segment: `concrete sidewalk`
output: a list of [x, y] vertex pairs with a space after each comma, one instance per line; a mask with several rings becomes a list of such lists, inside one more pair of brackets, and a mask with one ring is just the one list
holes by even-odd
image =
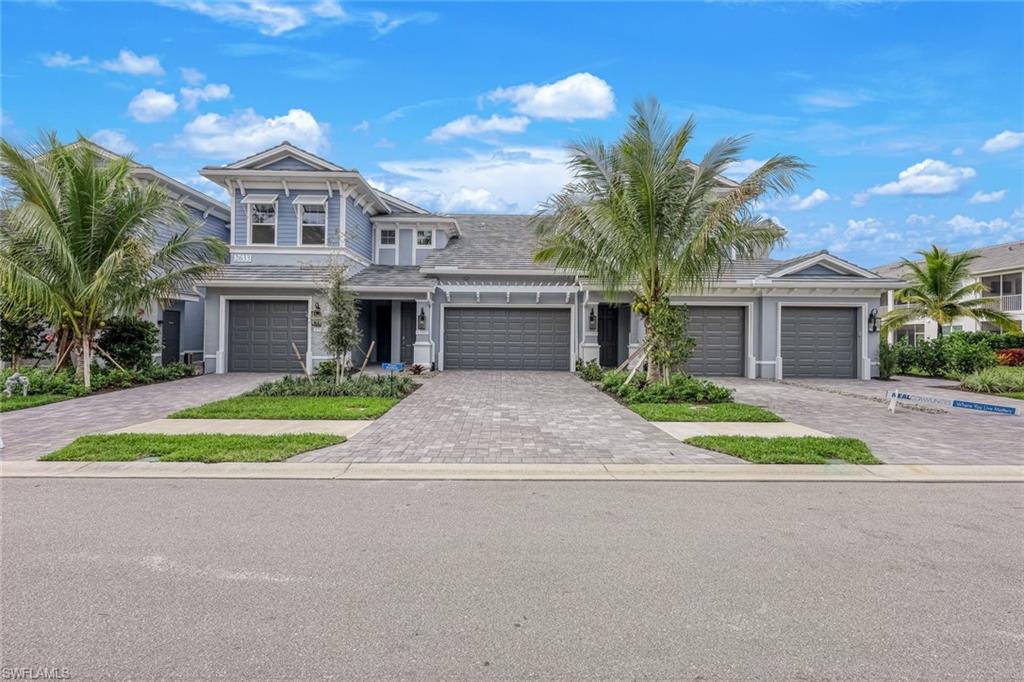
[[374, 422], [370, 420], [289, 420], [267, 419], [159, 419], [114, 430], [110, 433], [142, 433], [176, 435], [205, 433], [255, 435], [270, 435], [312, 433], [338, 435], [351, 437]]
[[884, 482], [1024, 482], [1024, 465], [869, 465], [838, 464], [818, 465], [703, 464], [574, 464], [314, 463], [225, 463], [218, 464], [141, 462], [31, 462], [0, 462], [0, 478], [160, 478], [402, 480], [492, 480], [643, 481]]

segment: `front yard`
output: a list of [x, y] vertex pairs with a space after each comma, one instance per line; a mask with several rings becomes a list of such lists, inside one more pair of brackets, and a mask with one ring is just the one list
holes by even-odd
[[628, 405], [630, 409], [649, 421], [676, 422], [780, 422], [784, 421], [781, 417], [761, 407], [740, 403], [729, 402], [725, 403], [697, 404], [693, 403], [634, 403]]
[[376, 419], [384, 414], [400, 401], [396, 398], [368, 397], [347, 397], [273, 396], [243, 395], [176, 412], [168, 416], [175, 419], [242, 419], [313, 420], [357, 420]]
[[55, 394], [31, 394], [24, 396], [19, 394], [15, 394], [10, 397], [0, 395], [0, 412], [6, 412], [44, 405], [70, 399], [72, 396]]
[[698, 436], [684, 440], [687, 444], [730, 455], [755, 463], [770, 464], [826, 464], [835, 459], [855, 464], [882, 464], [862, 441], [850, 438], [796, 437], [718, 436]]
[[300, 453], [344, 442], [344, 437], [320, 434], [304, 434], [261, 436], [210, 434], [171, 435], [143, 434], [108, 434], [82, 436], [66, 447], [42, 457], [42, 461], [132, 461], [153, 457], [162, 462], [279, 462]]

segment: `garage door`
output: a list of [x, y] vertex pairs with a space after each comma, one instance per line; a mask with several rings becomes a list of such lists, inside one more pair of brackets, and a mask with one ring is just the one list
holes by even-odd
[[697, 306], [689, 306], [689, 322], [686, 333], [697, 342], [693, 355], [684, 367], [689, 374], [708, 376], [743, 376], [745, 363], [745, 309], [741, 307]]
[[560, 309], [447, 308], [445, 312], [444, 341], [444, 369], [511, 369], [534, 370], [570, 370], [570, 315], [568, 310]]
[[781, 315], [781, 356], [783, 361], [782, 372], [784, 378], [857, 378], [857, 309], [850, 308], [783, 307]]
[[296, 372], [304, 370], [296, 358], [292, 343], [296, 345], [304, 358], [307, 348], [307, 301], [229, 301], [228, 371], [275, 372]]

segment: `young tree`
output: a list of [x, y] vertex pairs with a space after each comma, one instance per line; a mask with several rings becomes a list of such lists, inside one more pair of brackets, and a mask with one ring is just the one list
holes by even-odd
[[[132, 179], [129, 159], [101, 159], [83, 137], [78, 144], [63, 145], [52, 132], [37, 150], [24, 150], [0, 139], [0, 160], [9, 191], [4, 194], [7, 205], [0, 224], [0, 288], [17, 305], [40, 312], [57, 329], [66, 330], [80, 356], [80, 369], [85, 385], [90, 387], [95, 336], [103, 321], [118, 315], [134, 315], [138, 309], [190, 289], [223, 263], [228, 248], [218, 239], [198, 236], [199, 223], [185, 208], [154, 183], [143, 185]], [[163, 243], [157, 235], [160, 225], [180, 226], [175, 235]]]
[[[698, 165], [685, 159], [685, 151], [695, 132], [694, 118], [673, 131], [656, 100], [637, 101], [625, 134], [610, 146], [598, 140], [586, 140], [569, 145], [569, 165], [576, 179], [547, 201], [535, 220], [540, 242], [535, 258], [599, 281], [610, 293], [628, 289], [634, 294], [633, 310], [642, 317], [649, 351], [662, 345], [650, 313], [664, 304], [671, 293], [698, 292], [707, 287], [731, 260], [762, 256], [783, 239], [785, 230], [768, 218], [755, 214], [755, 203], [771, 195], [791, 193], [797, 180], [806, 176], [809, 166], [793, 155], [774, 155], [740, 183], [723, 183], [720, 178], [730, 165], [744, 158], [746, 137], [726, 138], [712, 145]], [[661, 379], [659, 362], [648, 362], [648, 380]]]
[[358, 325], [358, 308], [354, 297], [346, 282], [345, 268], [337, 268], [331, 274], [325, 294], [329, 309], [324, 322], [323, 342], [326, 350], [334, 357], [336, 383], [340, 383], [344, 375], [343, 365], [346, 355], [361, 340], [361, 332]]
[[921, 250], [916, 253], [923, 259], [917, 262], [904, 258], [902, 275], [908, 282], [908, 286], [895, 292], [896, 301], [907, 305], [895, 308], [883, 316], [882, 331], [887, 332], [917, 319], [930, 319], [936, 322], [939, 336], [943, 335], [943, 326], [950, 325], [958, 318], [967, 318], [980, 321], [987, 321], [1009, 331], [1020, 330], [1015, 321], [997, 309], [999, 299], [985, 296], [988, 292], [980, 281], [971, 281], [970, 264], [980, 256], [972, 252], [952, 254], [934, 244], [930, 250]]

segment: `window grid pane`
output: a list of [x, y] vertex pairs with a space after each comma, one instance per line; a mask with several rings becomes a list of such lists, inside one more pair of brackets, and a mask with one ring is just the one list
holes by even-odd
[[396, 235], [395, 230], [391, 229], [381, 230], [380, 237], [380, 243], [383, 245], [394, 245], [396, 240]]
[[417, 246], [432, 246], [433, 242], [433, 232], [426, 230], [417, 230]]

